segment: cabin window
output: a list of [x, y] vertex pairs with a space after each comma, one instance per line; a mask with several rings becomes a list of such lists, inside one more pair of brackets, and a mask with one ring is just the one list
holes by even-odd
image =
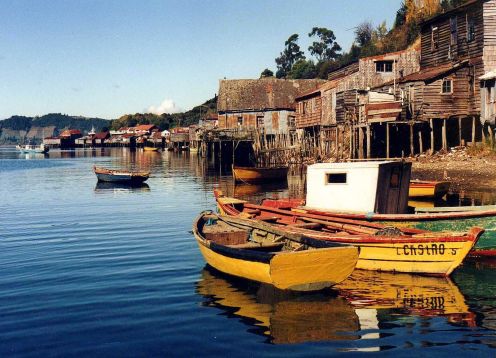
[[450, 40], [450, 44], [453, 45], [457, 44], [457, 17], [451, 17], [450, 20], [450, 35], [451, 33]]
[[467, 42], [471, 42], [471, 41], [475, 40], [475, 22], [473, 18], [469, 18], [467, 21]]
[[257, 128], [263, 128], [264, 126], [264, 117], [262, 116], [257, 116], [256, 120], [256, 124]]
[[238, 126], [242, 126], [243, 124], [243, 117], [239, 116], [241, 117], [237, 117], [237, 122]]
[[393, 72], [393, 61], [378, 61], [374, 64], [376, 64], [376, 72], [379, 73], [384, 73]]
[[288, 127], [292, 128], [296, 127], [296, 123], [295, 116], [290, 115], [289, 117], [288, 115]]
[[432, 51], [438, 49], [438, 34], [439, 36], [438, 27], [431, 27], [431, 49]]
[[443, 79], [442, 86], [442, 93], [445, 94], [451, 94], [453, 91], [452, 84], [452, 80], [450, 79]]
[[326, 176], [326, 184], [346, 184], [347, 182], [347, 174], [345, 173], [327, 173]]

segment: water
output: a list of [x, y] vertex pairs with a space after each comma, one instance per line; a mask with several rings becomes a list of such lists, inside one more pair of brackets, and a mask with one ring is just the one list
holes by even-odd
[[[233, 187], [230, 178], [221, 169], [200, 161], [187, 153], [146, 153], [124, 149], [53, 151], [47, 156], [17, 154], [12, 148], [0, 148], [0, 356], [26, 357], [35, 356], [258, 356], [326, 356], [348, 352], [385, 352], [391, 355], [403, 354], [476, 355], [494, 355], [496, 344], [496, 262], [469, 262], [455, 272], [451, 280], [407, 275], [394, 275], [358, 272], [334, 290], [311, 294], [297, 294], [277, 291], [269, 287], [231, 278], [207, 268], [189, 231], [194, 217], [203, 210], [214, 209], [213, 187], [219, 187], [226, 192], [255, 200], [268, 196], [301, 196], [303, 179], [297, 174], [291, 176], [288, 185], [265, 187]], [[152, 176], [143, 187], [134, 188], [98, 184], [91, 168], [94, 164], [111, 167], [125, 166], [152, 171]]]

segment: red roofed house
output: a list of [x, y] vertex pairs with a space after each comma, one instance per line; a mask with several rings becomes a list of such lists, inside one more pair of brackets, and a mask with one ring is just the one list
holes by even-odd
[[69, 129], [62, 131], [59, 136], [60, 138], [60, 147], [63, 148], [74, 148], [76, 139], [83, 137], [82, 136], [81, 131], [76, 129]]
[[139, 125], [133, 128], [134, 133], [138, 134], [136, 135], [141, 135], [150, 134], [153, 132], [157, 131], [160, 129], [158, 127], [152, 124], [141, 124], [143, 125]]

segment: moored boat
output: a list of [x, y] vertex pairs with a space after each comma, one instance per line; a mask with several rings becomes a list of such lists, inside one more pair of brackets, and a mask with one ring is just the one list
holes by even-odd
[[450, 186], [450, 182], [446, 181], [435, 181], [415, 180], [411, 180], [409, 186], [409, 198], [440, 198], [447, 194]]
[[346, 279], [354, 270], [358, 257], [358, 249], [350, 245], [322, 241], [296, 234], [290, 234], [272, 226], [252, 220], [223, 216], [219, 216], [210, 212], [201, 214], [195, 221], [193, 225], [193, 233], [203, 256], [209, 265], [222, 272], [235, 276], [272, 285], [282, 290], [307, 291], [318, 290], [332, 286]]
[[255, 183], [287, 180], [288, 166], [268, 167], [242, 167], [233, 165], [232, 170], [233, 176], [236, 182]]
[[380, 224], [363, 221], [335, 218], [301, 213], [294, 211], [260, 205], [251, 204], [239, 199], [223, 197], [220, 193], [216, 192], [218, 207], [221, 213], [239, 217], [247, 217], [252, 219], [271, 223], [287, 233], [302, 235], [322, 240], [355, 245], [360, 248], [360, 253], [357, 268], [361, 269], [383, 271], [426, 274], [448, 276], [461, 264], [484, 230], [480, 228], [473, 228], [466, 232], [433, 232], [415, 229], [388, 227]]
[[45, 154], [49, 152], [49, 147], [43, 143], [38, 146], [30, 144], [22, 145], [17, 145], [16, 148], [18, 150], [22, 153], [32, 153]]
[[338, 219], [358, 220], [387, 225], [433, 231], [466, 231], [475, 226], [479, 226], [487, 229], [472, 250], [470, 256], [496, 257], [496, 207], [492, 206], [479, 207], [437, 208], [416, 208], [416, 213], [408, 211], [408, 189], [410, 178], [410, 163], [394, 162], [367, 162], [365, 163], [325, 163], [309, 166], [307, 172], [307, 194], [305, 199], [279, 200], [263, 200], [262, 205], [290, 210], [303, 215], [316, 215], [322, 219]]
[[159, 147], [152, 147], [146, 146], [142, 149], [144, 149], [144, 151], [157, 152], [159, 151]]
[[94, 166], [93, 169], [99, 181], [107, 182], [120, 183], [140, 184], [146, 181], [149, 177], [150, 173], [148, 172], [121, 170], [110, 169]]

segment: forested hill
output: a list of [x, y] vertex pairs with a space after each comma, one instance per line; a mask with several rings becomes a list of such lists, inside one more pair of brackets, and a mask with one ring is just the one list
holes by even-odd
[[217, 96], [201, 104], [186, 112], [169, 114], [165, 113], [160, 115], [149, 113], [126, 114], [117, 119], [112, 120], [108, 120], [100, 118], [91, 118], [54, 113], [38, 117], [14, 116], [4, 120], [0, 120], [0, 144], [14, 144], [27, 141], [40, 142], [45, 137], [57, 135], [65, 129], [78, 129], [83, 133], [87, 133], [94, 127], [95, 131], [100, 131], [108, 129], [117, 129], [123, 127], [131, 127], [142, 124], [153, 124], [159, 127], [161, 130], [173, 128], [179, 126], [187, 126], [193, 124], [197, 124], [200, 117], [204, 117], [208, 114], [216, 114]]
[[37, 117], [13, 116], [4, 120], [0, 121], [0, 144], [13, 144], [30, 140], [37, 142], [41, 141], [43, 135], [45, 137], [59, 134], [63, 129], [79, 129], [82, 133], [90, 131], [93, 127], [97, 132], [110, 127], [111, 121], [100, 118], [90, 118], [77, 116], [73, 116], [57, 113], [52, 113], [46, 115]]
[[154, 124], [162, 130], [168, 129], [180, 126], [188, 126], [193, 124], [197, 124], [200, 117], [204, 118], [208, 114], [217, 114], [217, 95], [213, 98], [208, 100], [202, 104], [197, 106], [190, 110], [185, 112], [169, 114], [165, 113], [159, 115], [151, 113], [146, 113], [126, 114], [117, 119], [113, 120], [111, 126], [112, 129], [118, 129], [122, 127], [131, 127], [143, 124]]

